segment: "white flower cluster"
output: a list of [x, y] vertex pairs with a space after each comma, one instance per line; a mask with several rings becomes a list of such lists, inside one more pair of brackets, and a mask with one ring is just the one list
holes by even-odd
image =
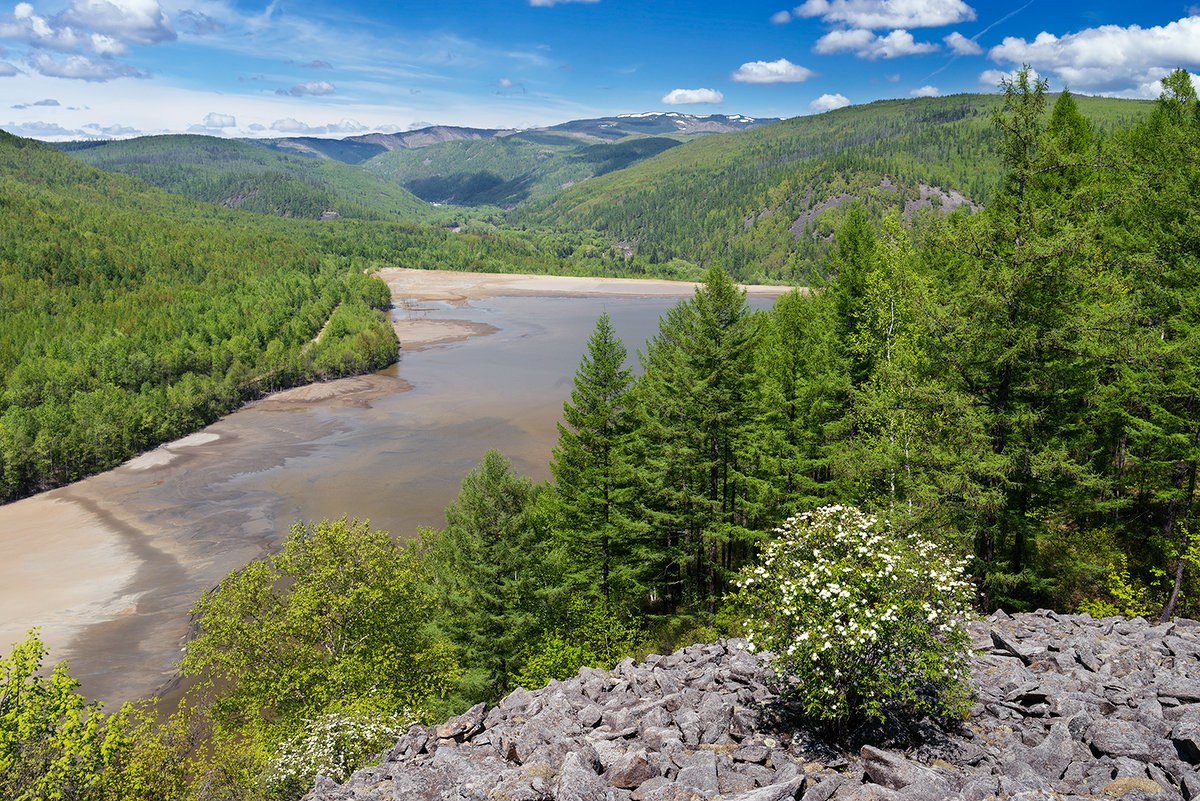
[[340, 782], [347, 778], [373, 755], [377, 755], [395, 743], [403, 733], [422, 718], [422, 713], [405, 709], [399, 713], [385, 714], [358, 711], [348, 712], [331, 712], [304, 721], [304, 730], [280, 745], [272, 762], [272, 778], [274, 782], [286, 786], [309, 786], [318, 774]]
[[929, 712], [959, 711], [967, 694], [966, 624], [971, 608], [972, 588], [962, 573], [966, 562], [945, 557], [937, 546], [919, 538], [900, 539], [886, 532], [878, 520], [851, 507], [829, 506], [789, 519], [763, 548], [761, 565], [745, 569], [738, 580], [737, 599], [747, 611], [747, 638], [752, 649], [771, 652], [781, 673], [789, 674], [796, 694], [809, 714], [822, 719], [844, 719], [858, 715], [882, 717], [893, 708], [928, 705], [931, 695], [937, 698]]

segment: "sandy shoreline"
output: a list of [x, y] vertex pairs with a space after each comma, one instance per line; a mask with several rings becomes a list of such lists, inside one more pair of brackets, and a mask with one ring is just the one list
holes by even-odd
[[[310, 452], [317, 441], [335, 431], [289, 411], [370, 405], [373, 400], [413, 388], [397, 375], [374, 374], [319, 383], [275, 393], [244, 408], [280, 413], [268, 418], [227, 417], [199, 432], [149, 451], [112, 470], [61, 489], [0, 506], [0, 653], [6, 655], [30, 627], [39, 627], [53, 663], [68, 658], [86, 693], [110, 705], [155, 692], [171, 679], [174, 661], [188, 629], [187, 610], [201, 592], [232, 570], [265, 553], [277, 537], [275, 522], [256, 511], [234, 518], [229, 510], [254, 500], [231, 476], [274, 470], [293, 456]], [[392, 289], [395, 325], [403, 350], [418, 351], [495, 333], [498, 329], [486, 323], [439, 317], [470, 301], [496, 297], [691, 297], [696, 285], [669, 281], [484, 274], [388, 269], [380, 273]], [[246, 457], [244, 444], [272, 442], [267, 456]], [[783, 286], [750, 288], [750, 295], [769, 298], [789, 290]], [[205, 523], [198, 529], [191, 520], [199, 516]]]

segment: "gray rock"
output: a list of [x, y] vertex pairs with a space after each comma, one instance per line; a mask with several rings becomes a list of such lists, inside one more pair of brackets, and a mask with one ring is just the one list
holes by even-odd
[[1143, 762], [1150, 761], [1154, 750], [1151, 746], [1149, 738], [1153, 736], [1146, 728], [1140, 724], [1108, 718], [1102, 718], [1093, 722], [1087, 734], [1091, 746], [1099, 752], [1113, 756], [1128, 756]]
[[940, 786], [944, 794], [950, 788], [945, 779], [936, 772], [889, 751], [880, 750], [871, 746], [863, 746], [860, 753], [863, 769], [869, 779], [874, 783], [894, 790], [898, 790], [915, 784]]
[[618, 788], [635, 789], [650, 779], [661, 775], [660, 769], [648, 759], [645, 749], [636, 749], [625, 754], [616, 760], [605, 774], [610, 784]]
[[701, 750], [696, 752], [681, 766], [675, 783], [686, 790], [699, 794], [704, 798], [712, 798], [719, 793], [717, 774], [717, 758], [714, 752], [707, 750]]

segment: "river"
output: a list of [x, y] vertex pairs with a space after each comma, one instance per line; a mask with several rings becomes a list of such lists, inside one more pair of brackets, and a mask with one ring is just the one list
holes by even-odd
[[[381, 373], [288, 391], [254, 402], [183, 440], [167, 444], [106, 473], [0, 508], [0, 648], [5, 654], [30, 626], [39, 626], [55, 662], [66, 658], [84, 693], [111, 704], [161, 691], [173, 679], [175, 662], [189, 630], [188, 610], [200, 594], [234, 569], [277, 548], [295, 521], [354, 516], [405, 539], [423, 526], [442, 526], [444, 508], [457, 494], [460, 482], [490, 447], [502, 451], [520, 473], [545, 481], [563, 404], [597, 317], [607, 311], [636, 363], [636, 351], [655, 333], [659, 316], [691, 288], [668, 284], [659, 297], [602, 297], [595, 293], [630, 294], [648, 286], [596, 288], [586, 297], [538, 296], [563, 293], [527, 286], [504, 297], [504, 288], [445, 295], [411, 289], [393, 275], [390, 279], [398, 307], [393, 313], [403, 343], [413, 334], [398, 363]], [[756, 307], [768, 307], [777, 290], [753, 297]], [[416, 335], [431, 326], [440, 326], [452, 336]]]

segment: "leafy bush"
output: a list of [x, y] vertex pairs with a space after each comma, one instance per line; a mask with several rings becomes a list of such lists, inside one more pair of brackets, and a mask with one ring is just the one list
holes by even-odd
[[970, 610], [971, 586], [962, 576], [963, 562], [949, 558], [934, 545], [918, 538], [899, 539], [887, 532], [879, 521], [853, 508], [830, 506], [789, 519], [762, 548], [762, 564], [742, 569], [735, 600], [747, 613], [747, 636], [752, 650], [770, 652], [784, 692], [797, 701], [807, 715], [836, 725], [884, 719], [911, 711], [950, 716], [964, 714], [969, 693], [966, 621]]
[[628, 619], [609, 604], [601, 602], [595, 603], [577, 597], [570, 600], [564, 625], [545, 633], [526, 659], [522, 670], [511, 678], [511, 684], [529, 689], [542, 688], [552, 679], [564, 680], [574, 675], [584, 666], [612, 669], [623, 657], [632, 655], [641, 639], [642, 633], [636, 622]]
[[329, 712], [305, 721], [303, 730], [277, 747], [272, 762], [272, 781], [298, 796], [311, 787], [318, 774], [340, 782], [345, 781], [351, 773], [367, 764], [371, 757], [391, 747], [407, 729], [419, 720], [421, 716], [408, 710], [387, 714], [364, 708], [353, 708], [348, 710]]

